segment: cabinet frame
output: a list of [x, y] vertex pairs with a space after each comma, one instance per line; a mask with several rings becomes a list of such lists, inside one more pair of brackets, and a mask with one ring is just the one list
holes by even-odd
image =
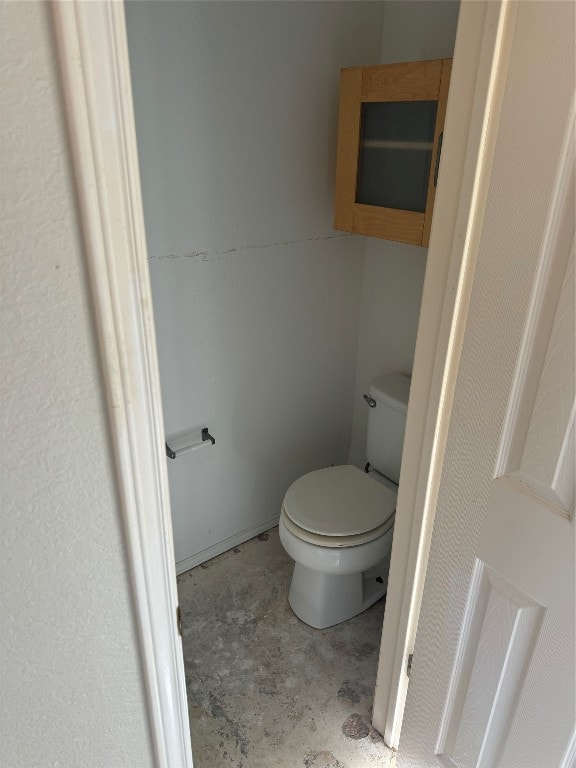
[[[355, 68], [341, 69], [334, 225], [336, 229], [428, 247], [435, 194], [435, 172], [438, 161], [440, 138], [443, 131], [451, 71], [452, 58]], [[395, 102], [400, 101], [438, 101], [425, 213], [361, 204], [356, 201], [359, 162], [362, 102]]]

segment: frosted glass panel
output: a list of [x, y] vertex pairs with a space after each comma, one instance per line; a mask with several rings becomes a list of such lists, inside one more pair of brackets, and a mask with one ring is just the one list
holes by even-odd
[[433, 145], [437, 106], [437, 101], [412, 101], [406, 102], [362, 103], [362, 114], [358, 180], [356, 202], [369, 205], [420, 212], [425, 212]]

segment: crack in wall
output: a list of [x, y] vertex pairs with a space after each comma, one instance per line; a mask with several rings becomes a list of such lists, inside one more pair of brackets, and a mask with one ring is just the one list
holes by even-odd
[[195, 250], [186, 253], [178, 254], [155, 255], [149, 256], [149, 260], [180, 259], [188, 259], [197, 262], [201, 261], [205, 262], [229, 257], [230, 255], [240, 253], [246, 251], [261, 250], [278, 247], [282, 247], [307, 243], [333, 240], [352, 237], [353, 235], [349, 233], [340, 234], [299, 239], [280, 241], [269, 243], [248, 245], [227, 249], [223, 251]]

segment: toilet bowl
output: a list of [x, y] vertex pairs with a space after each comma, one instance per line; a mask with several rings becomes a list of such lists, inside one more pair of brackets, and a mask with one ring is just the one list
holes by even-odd
[[280, 539], [286, 551], [296, 561], [288, 599], [294, 613], [312, 627], [322, 629], [349, 619], [366, 609], [386, 593], [396, 499], [396, 492], [374, 478], [374, 473], [366, 473], [351, 465], [316, 470], [300, 478], [288, 489], [282, 508], [279, 527]]
[[281, 543], [295, 564], [288, 602], [296, 615], [312, 627], [322, 629], [349, 619], [368, 608], [386, 593], [403, 441], [410, 382], [409, 377], [397, 373], [384, 375], [372, 382], [369, 395], [363, 395], [369, 407], [367, 442], [367, 456], [373, 471], [363, 472], [351, 464], [315, 470], [297, 479], [286, 492], [280, 516], [279, 531]]

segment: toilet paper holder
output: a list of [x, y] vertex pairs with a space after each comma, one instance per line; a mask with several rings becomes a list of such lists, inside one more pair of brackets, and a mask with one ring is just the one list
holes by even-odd
[[[171, 459], [175, 459], [179, 456], [194, 450], [215, 444], [215, 439], [210, 433], [208, 427], [201, 428], [201, 441], [192, 439], [192, 437], [197, 430], [190, 430], [171, 437], [166, 439], [165, 444], [166, 456]], [[172, 447], [168, 443], [169, 439]]]

